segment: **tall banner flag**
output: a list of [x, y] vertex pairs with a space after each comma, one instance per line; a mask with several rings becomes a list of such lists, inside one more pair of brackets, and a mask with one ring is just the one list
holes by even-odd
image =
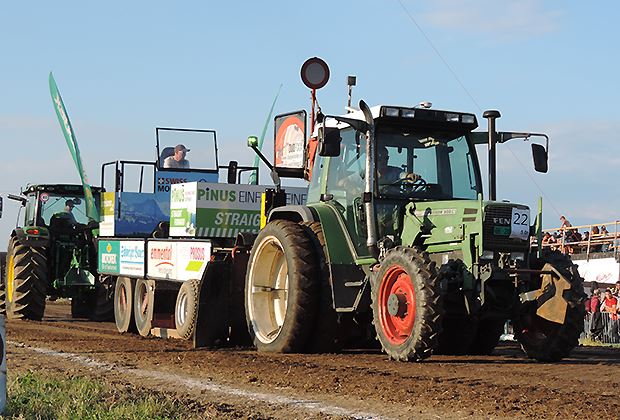
[[83, 166], [79, 151], [78, 144], [65, 107], [52, 73], [50, 71], [49, 80], [50, 91], [53, 103], [60, 125], [68, 146], [69, 150], [80, 176], [84, 191], [86, 207], [86, 214], [89, 219], [93, 221], [99, 222], [99, 217], [90, 185], [89, 185], [87, 176]]

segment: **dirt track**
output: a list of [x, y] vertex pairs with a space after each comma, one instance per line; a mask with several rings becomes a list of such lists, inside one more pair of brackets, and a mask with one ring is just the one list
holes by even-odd
[[401, 418], [504, 418], [525, 417], [548, 418], [618, 418], [620, 414], [620, 349], [580, 348], [575, 350], [572, 357], [559, 364], [540, 364], [525, 359], [516, 344], [503, 344], [489, 357], [457, 357], [435, 356], [423, 363], [396, 363], [377, 353], [351, 353], [336, 355], [282, 355], [262, 354], [249, 350], [191, 350], [189, 343], [178, 340], [144, 339], [137, 336], [117, 334], [113, 324], [70, 320], [68, 304], [48, 304], [46, 322], [8, 322], [7, 327], [9, 381], [13, 370], [36, 369], [90, 376], [174, 395], [199, 409], [200, 413], [220, 418], [326, 418], [372, 417]]

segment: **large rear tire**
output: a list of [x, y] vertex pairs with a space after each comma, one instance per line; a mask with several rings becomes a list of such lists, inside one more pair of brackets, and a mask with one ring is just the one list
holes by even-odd
[[32, 247], [20, 244], [16, 237], [11, 237], [7, 251], [6, 298], [6, 314], [8, 319], [27, 319], [40, 321], [43, 317], [45, 309], [49, 273], [48, 268], [47, 247]]
[[320, 275], [319, 294], [319, 306], [315, 328], [312, 334], [307, 350], [313, 353], [334, 353], [341, 350], [346, 337], [345, 336], [340, 326], [338, 314], [334, 307], [331, 282], [326, 252], [326, 245], [322, 227], [319, 222], [313, 222], [309, 223], [304, 223], [307, 235], [311, 238], [314, 244], [317, 258], [319, 262]]
[[133, 333], [137, 332], [133, 312], [133, 298], [135, 281], [126, 277], [118, 277], [116, 280], [114, 296], [114, 315], [116, 327], [120, 333], [132, 332]]
[[101, 275], [96, 281], [94, 293], [94, 307], [89, 317], [92, 321], [103, 322], [114, 321], [114, 302], [115, 280], [114, 276], [105, 275]]
[[417, 248], [397, 247], [388, 251], [376, 275], [372, 277], [372, 299], [373, 323], [383, 350], [393, 359], [403, 361], [419, 361], [429, 357], [435, 348], [441, 331], [443, 310], [438, 278], [435, 263], [430, 261], [428, 254]]
[[141, 336], [146, 337], [150, 334], [152, 326], [154, 303], [154, 281], [150, 280], [138, 279], [136, 282], [134, 292], [134, 301], [133, 305], [135, 324], [138, 332]]
[[441, 266], [438, 274], [442, 292], [444, 313], [442, 324], [442, 331], [439, 335], [438, 340], [437, 354], [456, 355], [463, 355], [468, 353], [476, 337], [478, 329], [478, 319], [469, 313], [467, 302], [467, 295], [463, 292], [464, 274], [466, 268], [464, 264], [461, 260], [451, 260]]
[[192, 339], [196, 325], [200, 294], [200, 280], [192, 279], [183, 283], [179, 289], [175, 305], [175, 324], [177, 333], [181, 339], [187, 340]]
[[250, 334], [257, 349], [266, 352], [293, 353], [306, 351], [309, 340], [316, 324], [318, 305], [320, 269], [314, 245], [303, 226], [293, 222], [282, 220], [277, 220], [269, 223], [257, 236], [249, 258], [245, 294], [246, 317]]
[[[537, 307], [536, 302], [528, 302], [521, 307], [518, 315], [514, 321], [515, 337], [528, 357], [544, 362], [555, 362], [569, 355], [572, 349], [578, 345], [578, 340], [583, 331], [584, 323], [585, 308], [582, 302], [585, 297], [583, 289], [583, 280], [578, 271], [577, 266], [573, 264], [569, 257], [557, 251], [544, 252], [542, 259], [532, 258], [531, 268], [541, 270], [546, 263], [551, 263], [572, 286], [563, 293], [568, 302], [568, 306], [564, 324], [555, 323], [542, 318], [536, 314]], [[541, 280], [532, 285], [532, 291], [540, 286]]]

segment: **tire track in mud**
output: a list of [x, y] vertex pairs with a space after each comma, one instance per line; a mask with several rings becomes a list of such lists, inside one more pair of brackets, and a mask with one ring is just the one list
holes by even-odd
[[[287, 396], [293, 400], [316, 402], [329, 406], [343, 407], [352, 412], [406, 418], [516, 418], [578, 417], [583, 419], [606, 417], [615, 418], [620, 410], [620, 401], [610, 390], [609, 378], [620, 378], [620, 350], [590, 347], [577, 349], [571, 357], [560, 363], [551, 364], [537, 363], [525, 358], [516, 344], [501, 344], [494, 356], [434, 356], [423, 363], [400, 363], [388, 361], [386, 356], [374, 351], [316, 355], [258, 353], [250, 349], [193, 349], [187, 341], [144, 338], [129, 334], [118, 334], [113, 323], [103, 324], [68, 319], [66, 304], [55, 308], [53, 317], [40, 323], [25, 321], [7, 323], [8, 340], [32, 347], [73, 354], [128, 370], [134, 369], [157, 372], [253, 392]], [[234, 397], [243, 414], [261, 413], [282, 418], [316, 416], [331, 416], [326, 413], [301, 410], [293, 403], [270, 410], [269, 403]], [[172, 387], [168, 384], [161, 386], [155, 378], [137, 378], [134, 382], [139, 386], [164, 391]], [[231, 398], [213, 393], [216, 403]], [[26, 349], [14, 347], [15, 351], [41, 355]], [[18, 363], [28, 364], [29, 360], [22, 355]], [[195, 391], [194, 400], [201, 401], [200, 391]], [[71, 362], [65, 361], [63, 368], [66, 372]], [[121, 373], [113, 373], [122, 380], [126, 380]], [[247, 410], [246, 405], [257, 406]]]
[[360, 411], [332, 405], [316, 400], [311, 400], [293, 396], [264, 392], [252, 391], [215, 382], [208, 382], [195, 378], [154, 370], [149, 370], [123, 367], [113, 363], [100, 361], [74, 353], [60, 352], [47, 348], [30, 346], [23, 343], [7, 341], [7, 345], [54, 358], [60, 358], [90, 368], [98, 370], [117, 373], [125, 377], [138, 378], [153, 380], [173, 388], [180, 386], [195, 391], [204, 391], [226, 397], [234, 397], [287, 407], [291, 406], [298, 410], [305, 411], [314, 414], [359, 419], [365, 419], [390, 418], [380, 414]]

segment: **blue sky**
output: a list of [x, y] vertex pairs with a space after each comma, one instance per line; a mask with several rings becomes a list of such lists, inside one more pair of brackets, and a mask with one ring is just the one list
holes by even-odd
[[[0, 107], [0, 139], [5, 155], [0, 170], [0, 194], [15, 193], [26, 183], [79, 182], [54, 114], [47, 84], [48, 73], [53, 70], [77, 135], [85, 165], [94, 185], [99, 183], [100, 163], [118, 159], [154, 160], [154, 126], [168, 126], [217, 129], [222, 161], [236, 159], [247, 165], [254, 159], [244, 142], [248, 135], [259, 134], [276, 91], [283, 85], [276, 113], [309, 107], [309, 93], [298, 77], [303, 60], [319, 55], [331, 66], [331, 81], [317, 94], [324, 112], [341, 114], [346, 100], [346, 75], [356, 74], [358, 81], [353, 100], [364, 99], [370, 104], [414, 105], [425, 99], [437, 108], [475, 112], [479, 118], [485, 109], [501, 110], [498, 130], [543, 131], [551, 137], [549, 174], [534, 173], [529, 148], [520, 142], [499, 149], [498, 197], [536, 206], [536, 196], [545, 195], [545, 226], [555, 226], [562, 212], [576, 225], [618, 219], [620, 200], [616, 185], [620, 166], [620, 139], [618, 55], [620, 4], [616, 2], [540, 1], [396, 0], [316, 1], [308, 3], [272, 2], [93, 2], [7, 2], [0, 15], [0, 75], [3, 85]], [[6, 239], [16, 220], [17, 203], [6, 200], [0, 235]]]

